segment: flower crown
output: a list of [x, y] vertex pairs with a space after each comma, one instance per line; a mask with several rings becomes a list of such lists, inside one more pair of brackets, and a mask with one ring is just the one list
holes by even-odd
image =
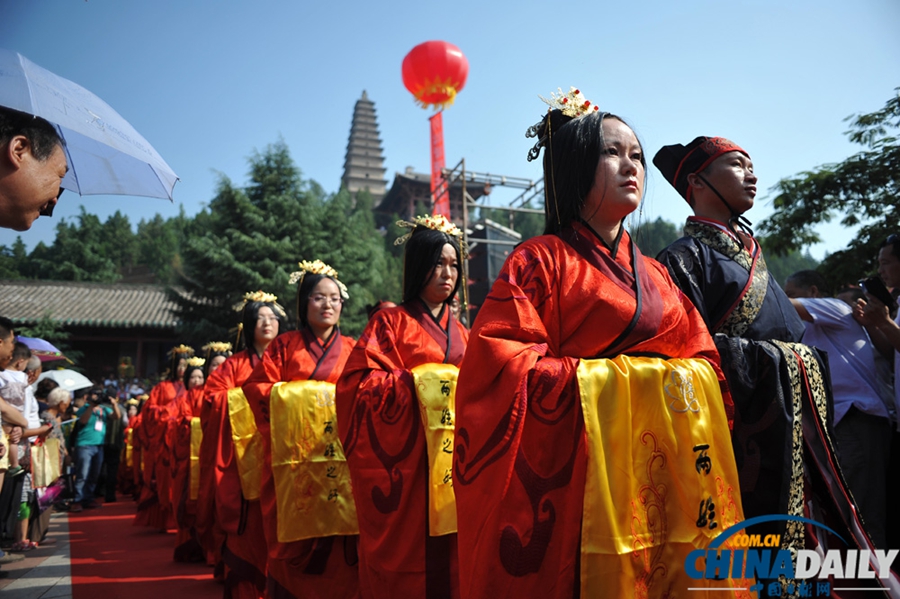
[[313, 261], [302, 261], [298, 263], [300, 270], [292, 273], [289, 278], [289, 285], [301, 284], [306, 274], [315, 274], [329, 277], [335, 281], [339, 288], [341, 297], [345, 300], [349, 299], [347, 287], [338, 278], [338, 272], [332, 267], [317, 259]]
[[232, 349], [232, 344], [229, 342], [209, 342], [200, 349], [209, 353], [230, 353]]
[[551, 92], [551, 99], [549, 100], [541, 96], [538, 97], [552, 108], [551, 110], [556, 109], [560, 110], [564, 115], [575, 118], [594, 112], [599, 111], [599, 106], [593, 104], [588, 100], [584, 96], [580, 91], [574, 87], [570, 87], [570, 91], [564, 95], [560, 87], [557, 94]]
[[171, 349], [168, 354], [174, 357], [174, 356], [184, 354], [194, 354], [194, 349], [187, 345], [181, 344]]
[[412, 229], [411, 231], [403, 235], [395, 240], [394, 245], [401, 245], [407, 241], [412, 235], [416, 227], [423, 227], [442, 232], [448, 235], [458, 238], [461, 243], [463, 233], [458, 227], [441, 214], [436, 215], [416, 216], [412, 222], [401, 220], [396, 221], [397, 226]]
[[136, 398], [132, 398], [128, 400], [127, 400], [126, 404], [129, 406], [137, 406], [140, 404], [140, 400]]
[[[283, 317], [287, 316], [282, 306], [277, 303], [277, 296], [273, 294], [258, 290], [258, 291], [245, 293], [241, 301], [236, 303], [232, 308], [238, 312], [242, 312], [248, 303], [257, 302], [271, 304], [276, 312]], [[239, 323], [239, 328], [242, 328], [242, 323]]]
[[201, 357], [194, 356], [189, 358], [188, 358], [186, 362], [188, 367], [204, 367], [206, 360]]

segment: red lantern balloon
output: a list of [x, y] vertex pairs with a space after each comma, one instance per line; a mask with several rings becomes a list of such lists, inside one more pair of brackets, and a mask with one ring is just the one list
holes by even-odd
[[468, 73], [468, 61], [459, 48], [451, 43], [440, 41], [428, 41], [414, 47], [405, 57], [402, 64], [402, 74], [404, 85], [414, 96], [423, 109], [431, 105], [441, 109], [453, 103], [457, 93], [463, 89]]

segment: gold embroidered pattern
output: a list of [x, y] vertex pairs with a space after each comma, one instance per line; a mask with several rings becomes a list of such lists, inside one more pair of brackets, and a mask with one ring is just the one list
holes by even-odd
[[[802, 413], [802, 375], [797, 361], [799, 357], [796, 352], [798, 348], [809, 349], [801, 344], [791, 343], [775, 340], [771, 341], [779, 350], [788, 369], [791, 385], [789, 391], [790, 395], [785, 397], [785, 401], [790, 401], [792, 416], [792, 463], [791, 480], [788, 498], [787, 514], [794, 516], [803, 516], [803, 458]], [[805, 532], [801, 521], [791, 520], [786, 523], [785, 531], [782, 541], [782, 549], [800, 549], [804, 547]]]
[[689, 221], [684, 228], [685, 234], [730, 258], [748, 272], [753, 272], [753, 278], [747, 291], [734, 309], [714, 332], [734, 337], [742, 336], [757, 317], [762, 307], [768, 285], [768, 273], [764, 258], [760, 252], [754, 270], [752, 256], [731, 237], [716, 227], [693, 221]]

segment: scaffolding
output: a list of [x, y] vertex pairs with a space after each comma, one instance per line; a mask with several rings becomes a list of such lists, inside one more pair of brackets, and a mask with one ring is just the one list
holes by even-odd
[[[544, 187], [542, 178], [536, 182], [526, 178], [471, 171], [466, 170], [465, 157], [452, 169], [443, 169], [440, 184], [432, 193], [432, 207], [436, 198], [458, 182], [462, 185], [462, 215], [461, 222], [465, 247], [469, 247], [470, 221], [470, 209], [479, 208], [487, 208], [509, 212], [512, 219], [516, 213], [544, 214], [544, 210], [524, 207], [532, 200], [543, 196]], [[509, 187], [522, 190], [521, 194], [511, 201], [508, 206], [486, 206], [475, 201], [467, 191], [467, 185], [483, 185], [487, 191], [482, 197], [489, 195], [490, 189], [495, 186]], [[465, 312], [465, 321], [470, 327], [468, 266], [464, 265], [464, 281], [461, 311]], [[481, 243], [514, 246], [519, 242], [500, 240], [480, 239], [470, 249]]]

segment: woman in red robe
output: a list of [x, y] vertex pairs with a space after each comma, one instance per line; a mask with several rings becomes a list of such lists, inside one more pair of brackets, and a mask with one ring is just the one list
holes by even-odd
[[[229, 358], [207, 380], [201, 416], [203, 435], [200, 451], [200, 463], [215, 465], [211, 468], [201, 468], [197, 526], [204, 548], [222, 561], [226, 569], [224, 574], [225, 596], [234, 599], [261, 599], [266, 595], [267, 548], [259, 499], [258, 477], [254, 488], [244, 491], [242, 483], [253, 484], [242, 478], [242, 472], [247, 478], [255, 465], [251, 456], [237, 455], [233, 438], [229, 404], [234, 412], [240, 401], [247, 404], [241, 388], [261, 359], [266, 349], [286, 326], [286, 316], [276, 296], [259, 291], [245, 294], [244, 301], [236, 307], [242, 312], [239, 326], [246, 347]], [[238, 459], [244, 460], [239, 469]], [[246, 419], [239, 424], [249, 424]]]
[[199, 466], [191, 463], [192, 421], [195, 415], [199, 417], [200, 409], [204, 393], [205, 376], [204, 372], [205, 358], [193, 357], [188, 359], [183, 381], [185, 389], [170, 406], [166, 442], [170, 454], [171, 472], [171, 493], [170, 500], [174, 510], [177, 529], [174, 554], [174, 562], [198, 562], [204, 560], [204, 554], [200, 545], [195, 527], [196, 509], [196, 500], [191, 500], [191, 470]]
[[193, 349], [184, 345], [180, 345], [170, 350], [170, 364], [166, 379], [157, 384], [151, 391], [149, 398], [142, 409], [142, 421], [139, 430], [139, 440], [142, 451], [142, 477], [143, 483], [134, 525], [150, 527], [164, 532], [175, 525], [170, 502], [170, 480], [171, 476], [168, 452], [165, 448], [165, 438], [167, 427], [168, 406], [184, 388], [182, 380], [187, 358], [193, 355]]
[[[687, 593], [688, 586], [729, 586], [726, 581], [687, 580], [683, 561], [690, 549], [705, 547], [716, 534], [742, 518], [733, 455], [730, 450], [728, 397], [723, 403], [717, 351], [700, 317], [659, 264], [643, 256], [624, 227], [624, 219], [640, 205], [645, 178], [645, 158], [634, 132], [619, 117], [597, 111], [575, 89], [552, 102], [555, 109], [528, 132], [539, 139], [528, 160], [544, 151], [546, 234], [524, 242], [511, 253], [478, 314], [460, 373], [454, 472], [459, 528], [461, 592], [463, 598], [661, 597]], [[588, 395], [599, 368], [606, 378], [598, 395]], [[724, 588], [717, 596], [731, 596]]]
[[[292, 283], [299, 278], [298, 301], [299, 330], [283, 334], [273, 341], [243, 387], [262, 440], [263, 465], [261, 469], [260, 503], [268, 552], [267, 597], [274, 599], [347, 599], [358, 597], [356, 517], [335, 421], [333, 389], [355, 342], [340, 333], [339, 322], [343, 302], [348, 296], [335, 271], [319, 261], [300, 263], [301, 272], [292, 274]], [[316, 381], [327, 383], [316, 397], [293, 394], [282, 400], [284, 390]], [[352, 522], [336, 517], [352, 513]]]
[[[461, 363], [468, 338], [467, 330], [453, 317], [449, 304], [460, 284], [460, 231], [442, 217], [419, 217], [416, 222], [405, 251], [404, 300], [400, 306], [378, 310], [370, 320], [346, 366], [338, 385], [336, 402], [343, 443], [350, 469], [360, 528], [360, 589], [362, 598], [415, 597], [419, 598], [458, 597], [457, 544], [449, 465], [452, 454], [453, 405], [447, 404], [438, 413], [436, 427], [423, 425], [422, 414], [428, 412], [417, 396], [417, 368], [452, 365], [454, 370]], [[440, 496], [453, 513], [448, 523], [441, 520], [440, 507], [429, 499]], [[448, 467], [437, 473], [433, 450], [446, 454]], [[443, 375], [445, 397], [451, 397], [456, 376]], [[446, 438], [433, 440], [442, 423], [448, 429]]]

